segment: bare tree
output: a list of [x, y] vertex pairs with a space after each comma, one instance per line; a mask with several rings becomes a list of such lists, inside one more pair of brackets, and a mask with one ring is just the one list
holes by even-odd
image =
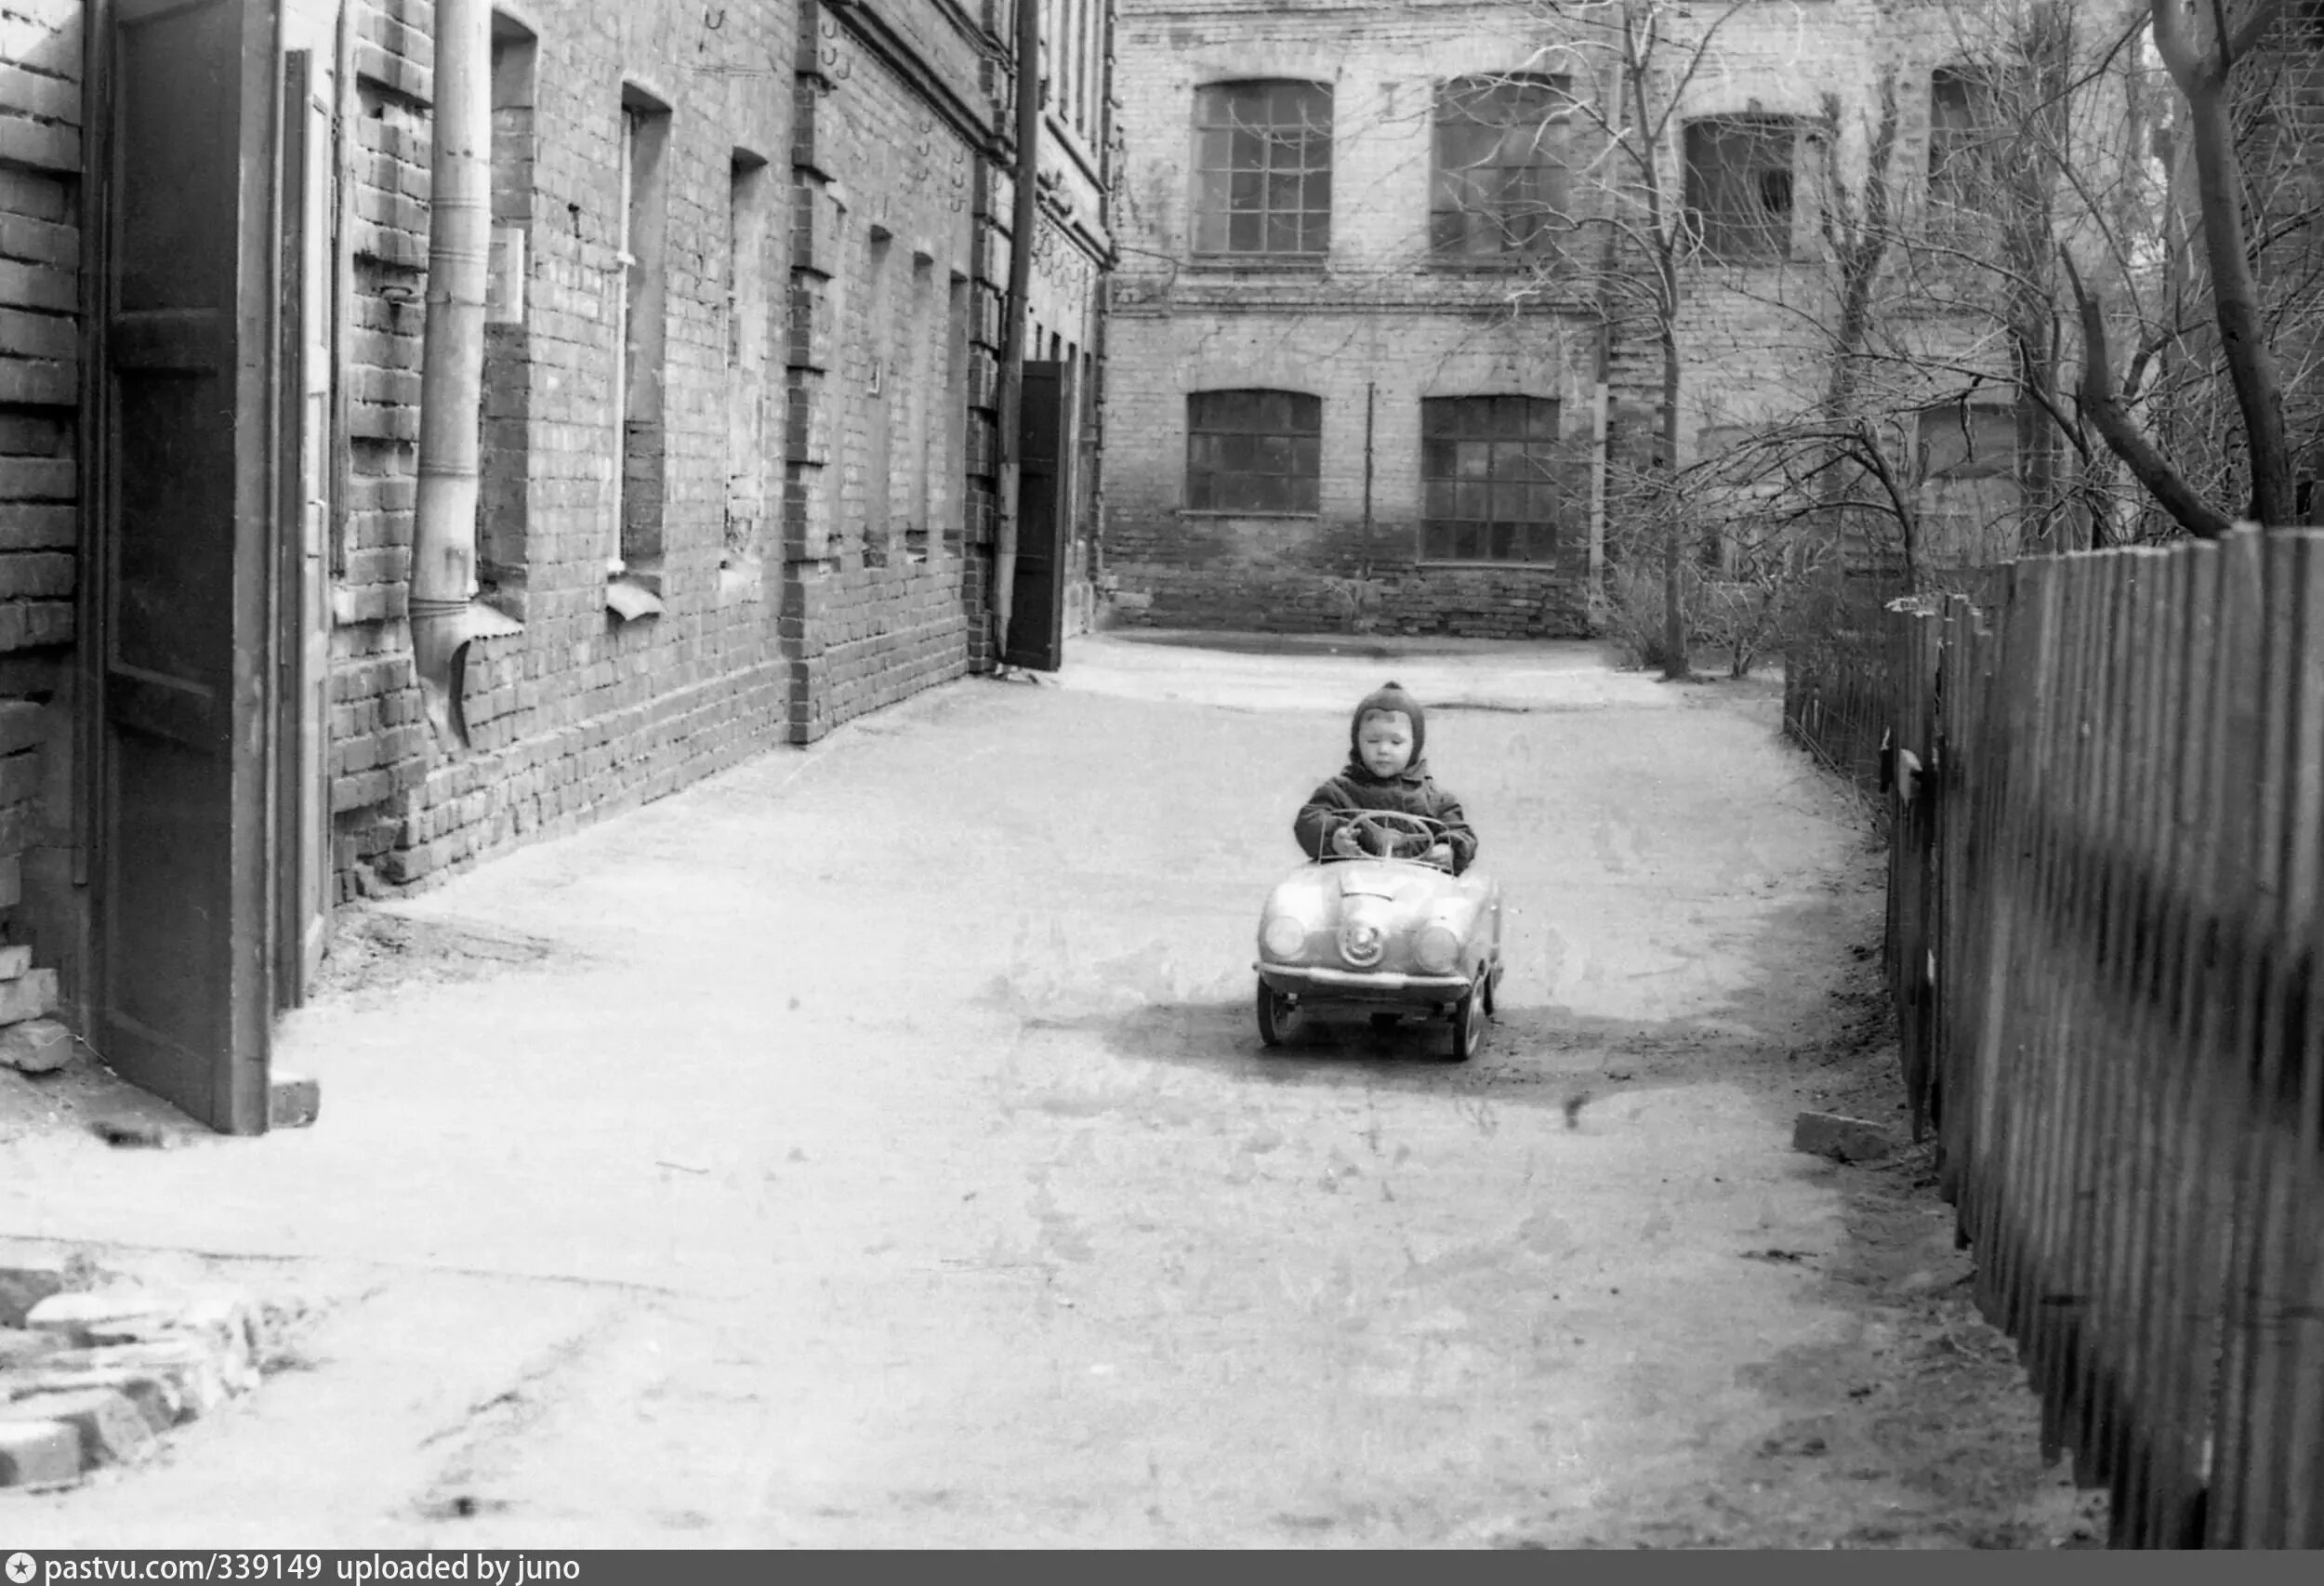
[[1723, 26], [1749, 0], [1734, 0], [1707, 18], [1675, 0], [1542, 0], [1543, 12], [1564, 23], [1573, 43], [1563, 46], [1582, 56], [1608, 84], [1606, 97], [1579, 99], [1576, 112], [1598, 136], [1597, 185], [1601, 201], [1584, 222], [1604, 227], [1596, 283], [1602, 312], [1614, 319], [1643, 308], [1660, 354], [1661, 369], [1658, 432], [1644, 471], [1648, 509], [1660, 531], [1663, 618], [1660, 650], [1664, 677], [1676, 680], [1691, 674], [1684, 581], [1690, 535], [1688, 515], [1668, 508], [1680, 449], [1684, 266], [1693, 248], [1673, 138], [1689, 87], [1699, 75]]
[[[2239, 415], [2250, 516], [2263, 523], [2285, 525], [2294, 521], [2294, 469], [2284, 415], [2284, 389], [2245, 218], [2248, 183], [2235, 122], [2233, 84], [2236, 69], [2279, 20], [2282, 0], [2148, 0], [2152, 41], [2181, 99], [2178, 125], [2185, 142], [2208, 288], [2209, 310]], [[2199, 537], [2218, 537], [2233, 523], [2134, 421], [2115, 377], [2104, 296], [2085, 283], [2069, 252], [2064, 259], [2079, 311], [2083, 343], [2079, 400], [2109, 447], [2181, 526]]]

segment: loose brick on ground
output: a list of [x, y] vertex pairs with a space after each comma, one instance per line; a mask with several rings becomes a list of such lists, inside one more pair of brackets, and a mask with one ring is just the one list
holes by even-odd
[[0, 1029], [0, 1064], [29, 1075], [50, 1073], [61, 1067], [69, 1061], [73, 1049], [71, 1035], [60, 1023], [47, 1019], [33, 1019]]
[[55, 1293], [30, 1307], [23, 1321], [28, 1328], [53, 1333], [77, 1346], [85, 1346], [92, 1341], [92, 1329], [135, 1320], [157, 1319], [167, 1315], [167, 1298], [144, 1288], [118, 1286], [89, 1291]]
[[0, 1371], [38, 1362], [65, 1351], [66, 1345], [55, 1334], [37, 1332], [12, 1326], [0, 1326]]
[[82, 1442], [77, 1429], [59, 1421], [10, 1421], [0, 1419], [0, 1487], [36, 1487], [76, 1483], [82, 1474]]
[[23, 1328], [29, 1313], [34, 1305], [62, 1291], [66, 1286], [66, 1263], [59, 1258], [19, 1259], [0, 1268], [0, 1328]]
[[55, 1422], [72, 1427], [79, 1434], [81, 1465], [86, 1469], [102, 1464], [132, 1462], [146, 1457], [155, 1446], [154, 1433], [146, 1419], [126, 1395], [108, 1388], [86, 1388], [68, 1391], [34, 1394], [0, 1405], [0, 1424]]

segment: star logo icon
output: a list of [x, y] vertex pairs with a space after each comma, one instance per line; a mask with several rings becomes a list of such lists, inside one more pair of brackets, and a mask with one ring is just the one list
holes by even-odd
[[36, 1570], [35, 1559], [30, 1553], [21, 1551], [11, 1553], [7, 1561], [6, 1569], [7, 1580], [15, 1586], [25, 1586], [33, 1579]]

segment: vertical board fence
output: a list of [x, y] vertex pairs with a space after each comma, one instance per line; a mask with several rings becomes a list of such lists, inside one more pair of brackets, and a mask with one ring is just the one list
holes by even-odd
[[1915, 788], [1893, 790], [1889, 964], [1917, 1136], [1934, 1135], [1940, 1183], [1977, 1255], [1979, 1304], [2020, 1345], [2053, 1448], [2071, 1449], [2083, 1481], [2109, 1488], [2116, 1545], [2324, 1548], [2324, 1013], [2314, 998], [2324, 882], [2324, 533], [2242, 531], [2224, 541], [2022, 561], [2000, 571], [1978, 602], [1958, 594], [1897, 602], [1887, 614], [1885, 730], [1925, 768]]

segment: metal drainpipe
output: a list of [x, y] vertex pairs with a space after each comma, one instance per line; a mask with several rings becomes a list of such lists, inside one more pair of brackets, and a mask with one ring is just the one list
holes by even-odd
[[1363, 553], [1360, 568], [1360, 578], [1367, 583], [1373, 577], [1375, 547], [1374, 487], [1374, 450], [1376, 382], [1367, 382], [1364, 456], [1363, 498]]
[[1017, 555], [1021, 482], [1023, 382], [1033, 245], [1038, 222], [1037, 182], [1042, 85], [1039, 69], [1040, 0], [1016, 0], [1016, 140], [1011, 249], [1005, 312], [999, 400], [1000, 488], [992, 596], [996, 671], [1004, 670], [1013, 604], [1013, 582]]
[[470, 603], [475, 594], [475, 528], [480, 491], [482, 375], [490, 234], [491, 83], [489, 0], [438, 0], [435, 8], [434, 115], [431, 132], [429, 245], [425, 319], [417, 489], [408, 599], [415, 662], [426, 708], [441, 745], [448, 749], [466, 742], [459, 704], [465, 646], [491, 628]]

